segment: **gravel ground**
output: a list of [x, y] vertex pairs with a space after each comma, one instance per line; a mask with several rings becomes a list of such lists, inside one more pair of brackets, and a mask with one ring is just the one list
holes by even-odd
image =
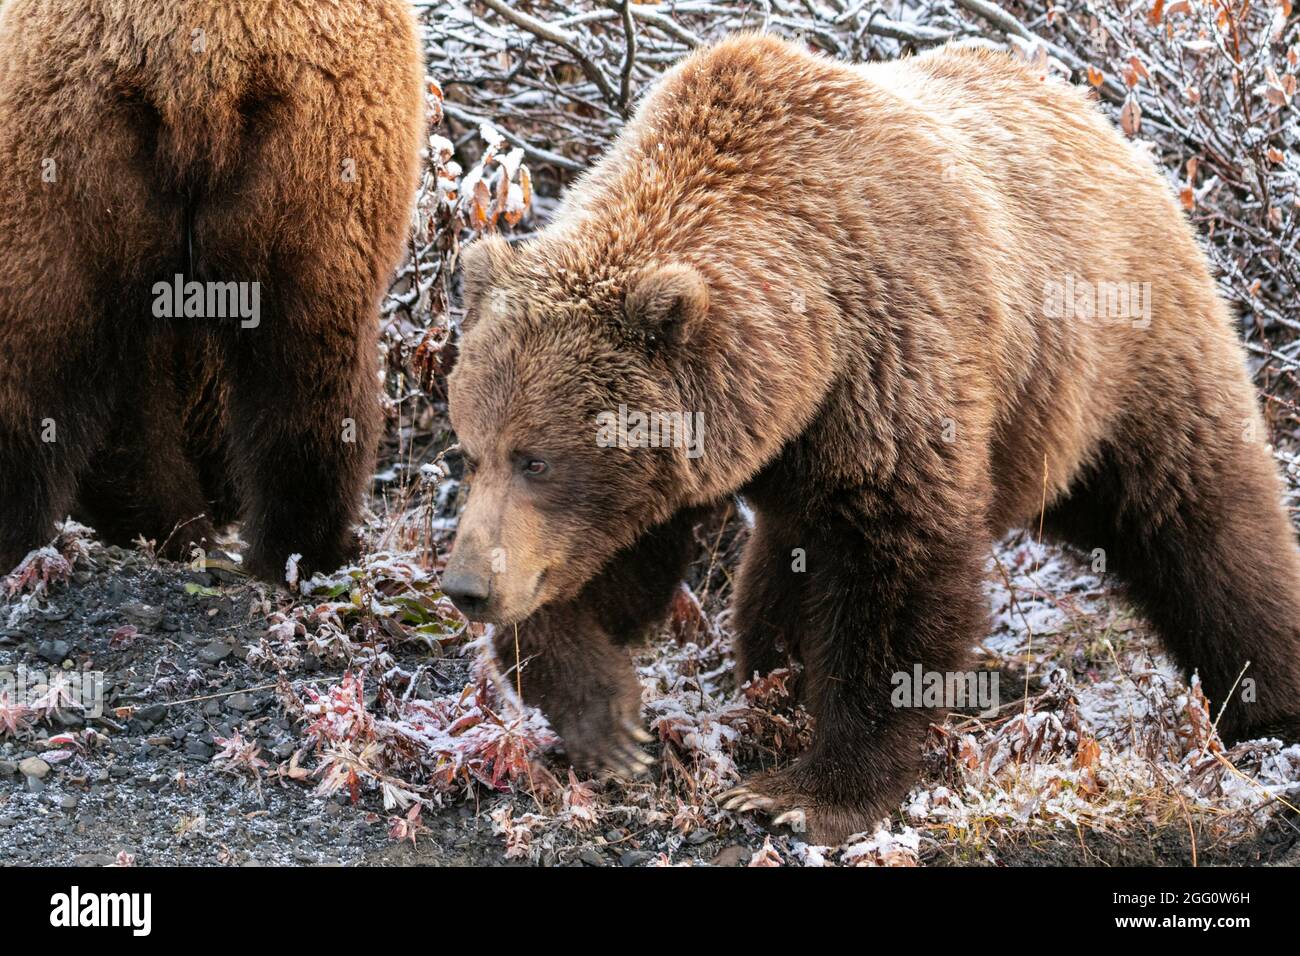
[[[276, 613], [302, 599], [223, 570], [197, 572], [136, 552], [90, 544], [68, 582], [56, 584], [30, 610], [0, 605], [0, 672], [104, 672], [104, 714], [87, 719], [68, 706], [16, 734], [0, 732], [0, 863], [22, 865], [356, 865], [642, 865], [651, 863], [745, 865], [763, 854], [768, 835], [753, 816], [714, 815], [684, 836], [652, 813], [659, 798], [638, 798], [612, 784], [592, 784], [603, 811], [592, 828], [560, 827], [553, 802], [546, 810], [527, 793], [497, 794], [481, 786], [424, 810], [416, 844], [390, 836], [392, 816], [373, 789], [319, 796], [316, 777], [291, 768], [317, 768], [302, 725], [290, 717], [276, 688], [277, 676], [322, 689], [343, 679], [344, 667], [305, 653], [285, 674], [249, 658]], [[927, 841], [914, 856], [929, 865], [1175, 864], [1294, 865], [1300, 861], [1300, 829], [1293, 814], [1275, 814], [1266, 825], [1227, 836], [1204, 819], [1148, 819], [1137, 813], [1125, 828], [1027, 828], [1001, 836], [994, 851], [963, 839]], [[462, 655], [413, 641], [389, 649], [404, 669], [426, 674], [416, 693], [430, 698], [458, 694], [471, 680], [471, 665]], [[517, 824], [538, 810], [534, 843], [522, 854], [501, 831], [502, 810]], [[230, 739], [251, 743], [265, 764], [255, 775], [219, 756]], [[683, 667], [670, 651], [646, 651], [642, 672]], [[772, 839], [783, 862], [811, 862], [788, 834]], [[1002, 687], [1017, 688], [1024, 676], [1007, 672]], [[558, 779], [564, 772], [553, 755], [544, 760]]]
[[[489, 813], [508, 799], [488, 793], [425, 815], [416, 846], [390, 838], [388, 816], [374, 795], [319, 797], [311, 785], [275, 777], [274, 768], [291, 760], [303, 736], [278, 703], [274, 673], [247, 663], [248, 647], [265, 633], [267, 608], [287, 605], [293, 598], [224, 571], [199, 573], [131, 551], [94, 545], [88, 567], [77, 569], [70, 583], [53, 587], [46, 611], [36, 611], [18, 626], [0, 628], [0, 672], [104, 671], [104, 715], [86, 720], [71, 707], [18, 738], [0, 736], [0, 865], [108, 865], [133, 858], [135, 865], [486, 865], [508, 863], [502, 838], [494, 834]], [[543, 851], [539, 862], [591, 865], [639, 864], [657, 856], [627, 829], [612, 829]], [[685, 854], [701, 861], [746, 863], [762, 841], [751, 834], [730, 840], [699, 831]], [[259, 780], [223, 769], [213, 757], [234, 733], [257, 745], [269, 765]], [[294, 676], [323, 684], [337, 682], [344, 672], [307, 655]], [[468, 677], [469, 664], [450, 658], [429, 693], [459, 689]], [[67, 759], [50, 763], [51, 737], [71, 733], [80, 744]]]

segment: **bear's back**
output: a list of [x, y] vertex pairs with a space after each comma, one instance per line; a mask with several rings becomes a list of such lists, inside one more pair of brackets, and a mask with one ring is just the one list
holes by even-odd
[[[682, 259], [705, 271], [725, 312], [752, 328], [738, 337], [798, 339], [807, 351], [832, 349], [837, 367], [898, 367], [917, 404], [940, 407], [948, 394], [984, 395], [996, 458], [1023, 472], [1002, 482], [1008, 515], [1040, 499], [1043, 464], [1063, 482], [1114, 429], [1135, 382], [1175, 391], [1201, 385], [1171, 383], [1171, 369], [1185, 366], [1207, 381], [1242, 383], [1240, 355], [1205, 260], [1171, 190], [1154, 168], [1080, 92], [998, 52], [949, 47], [902, 61], [864, 66], [840, 63], [772, 37], [742, 34], [686, 59], [650, 94], [612, 152], [565, 202], [555, 239], [587, 250], [568, 259], [578, 265]], [[1119, 302], [1122, 314], [1073, 314], [1079, 289], [1084, 312]]]

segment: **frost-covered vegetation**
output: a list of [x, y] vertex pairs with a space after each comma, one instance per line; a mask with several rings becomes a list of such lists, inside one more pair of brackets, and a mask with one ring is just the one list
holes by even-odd
[[[237, 732], [216, 741], [213, 766], [256, 787], [294, 788], [383, 815], [392, 839], [418, 845], [431, 839], [428, 819], [463, 805], [488, 818], [507, 860], [585, 859], [574, 848], [593, 847], [600, 859], [668, 865], [697, 858], [690, 850], [715, 839], [742, 849], [728, 859], [753, 865], [914, 865], [920, 862], [993, 862], [1045, 838], [1080, 848], [1076, 860], [1090, 860], [1090, 845], [1168, 829], [1187, 836], [1190, 860], [1212, 845], [1252, 840], [1265, 827], [1294, 827], [1300, 748], [1264, 740], [1226, 748], [1215, 733], [1216, 707], [1174, 673], [1147, 630], [1098, 574], [1028, 535], [1001, 543], [989, 560], [990, 633], [975, 651], [976, 664], [1001, 674], [1004, 705], [992, 716], [953, 715], [928, 735], [925, 777], [891, 819], [839, 848], [815, 847], [722, 808], [718, 799], [745, 771], [791, 759], [809, 737], [808, 719], [791, 698], [789, 673], [738, 687], [732, 671], [727, 610], [732, 562], [747, 529], [743, 509], [732, 508], [698, 530], [699, 554], [663, 634], [637, 656], [645, 714], [659, 762], [656, 776], [635, 783], [582, 779], [566, 768], [544, 718], [520, 704], [509, 682], [480, 653], [487, 635], [462, 620], [438, 590], [438, 573], [454, 534], [461, 466], [446, 421], [444, 376], [455, 355], [459, 246], [485, 229], [523, 236], [543, 222], [564, 185], [611, 141], [646, 86], [690, 49], [735, 29], [763, 29], [798, 38], [832, 56], [861, 61], [900, 55], [950, 41], [994, 45], [1091, 89], [1127, 134], [1151, 148], [1201, 235], [1241, 321], [1279, 457], [1295, 485], [1295, 371], [1300, 365], [1300, 123], [1297, 119], [1300, 25], [1289, 0], [1161, 0], [1004, 3], [976, 0], [879, 3], [862, 0], [674, 0], [657, 4], [586, 0], [416, 2], [429, 54], [431, 137], [410, 252], [384, 308], [386, 391], [391, 428], [375, 487], [366, 558], [353, 567], [301, 582], [290, 571], [292, 594], [259, 593], [243, 658], [264, 676], [296, 731], [291, 754], [269, 755]], [[57, 601], [90, 554], [80, 529], [72, 528], [5, 581], [9, 627]], [[58, 701], [40, 711], [0, 696], [0, 739], [40, 739], [47, 760], [99, 744], [94, 736], [55, 734]], [[150, 685], [163, 699], [181, 687]]]
[[[1294, 100], [1300, 64], [1300, 25], [1289, 0], [995, 3], [982, 0], [882, 3], [842, 0], [723, 3], [689, 0], [656, 4], [483, 0], [420, 6], [442, 103], [441, 131], [463, 162], [485, 160], [456, 191], [456, 168], [443, 164], [429, 199], [443, 290], [410, 319], [440, 345], [455, 319], [452, 277], [458, 240], [486, 227], [521, 234], [544, 220], [551, 199], [612, 140], [645, 87], [689, 50], [735, 29], [761, 29], [796, 38], [829, 55], [859, 62], [901, 55], [951, 41], [1007, 48], [1041, 69], [1090, 88], [1126, 134], [1150, 148], [1204, 239], [1226, 296], [1238, 308], [1282, 464], [1293, 477], [1294, 381], [1300, 328], [1300, 125]], [[1028, 540], [1005, 543], [989, 565], [995, 629], [977, 653], [1025, 695], [991, 719], [953, 717], [931, 736], [927, 778], [890, 826], [835, 854], [781, 838], [767, 843], [754, 861], [914, 862], [920, 856], [994, 859], [1000, 841], [1032, 827], [1124, 830], [1151, 824], [1211, 824], [1215, 831], [1244, 833], [1286, 805], [1287, 784], [1300, 779], [1300, 749], [1263, 742], [1225, 750], [1214, 733], [1214, 714], [1195, 685], [1185, 686], [1159, 654], [1144, 625], [1068, 558]], [[759, 687], [735, 688], [728, 653], [725, 568], [707, 567], [678, 602], [670, 640], [648, 648], [640, 663], [646, 713], [662, 745], [662, 777], [653, 784], [574, 795], [575, 781], [557, 780], [553, 799], [532, 794], [529, 807], [499, 818], [511, 854], [535, 856], [551, 829], [594, 826], [597, 817], [626, 819], [685, 838], [694, 827], [751, 826], [720, 810], [713, 798], [736, 780], [738, 766], [790, 758], [808, 733], [778, 674]], [[524, 190], [538, 190], [530, 215], [516, 223], [510, 197], [522, 169]], [[440, 410], [435, 379], [427, 416], [436, 429]], [[734, 519], [720, 536], [744, 535], [743, 521]], [[703, 540], [701, 563], [727, 561], [713, 552]], [[451, 520], [447, 507], [418, 527]], [[446, 480], [427, 499], [449, 496]]]

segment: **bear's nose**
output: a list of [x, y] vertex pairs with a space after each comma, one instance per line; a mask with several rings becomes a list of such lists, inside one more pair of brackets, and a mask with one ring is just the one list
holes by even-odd
[[490, 580], [487, 576], [455, 569], [445, 574], [442, 579], [442, 591], [465, 616], [472, 618], [486, 608], [490, 594]]

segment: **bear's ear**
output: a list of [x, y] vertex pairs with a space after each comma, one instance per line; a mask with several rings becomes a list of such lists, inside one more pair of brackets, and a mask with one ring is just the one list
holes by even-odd
[[680, 344], [688, 340], [697, 324], [703, 321], [709, 306], [709, 292], [705, 280], [695, 269], [686, 265], [675, 264], [648, 268], [635, 278], [625, 293], [623, 311], [628, 328], [645, 339], [651, 346]]
[[493, 287], [507, 274], [514, 254], [508, 242], [498, 235], [494, 234], [481, 238], [468, 246], [462, 254], [462, 284], [465, 315], [461, 325], [462, 332], [468, 331], [489, 304], [488, 298]]

